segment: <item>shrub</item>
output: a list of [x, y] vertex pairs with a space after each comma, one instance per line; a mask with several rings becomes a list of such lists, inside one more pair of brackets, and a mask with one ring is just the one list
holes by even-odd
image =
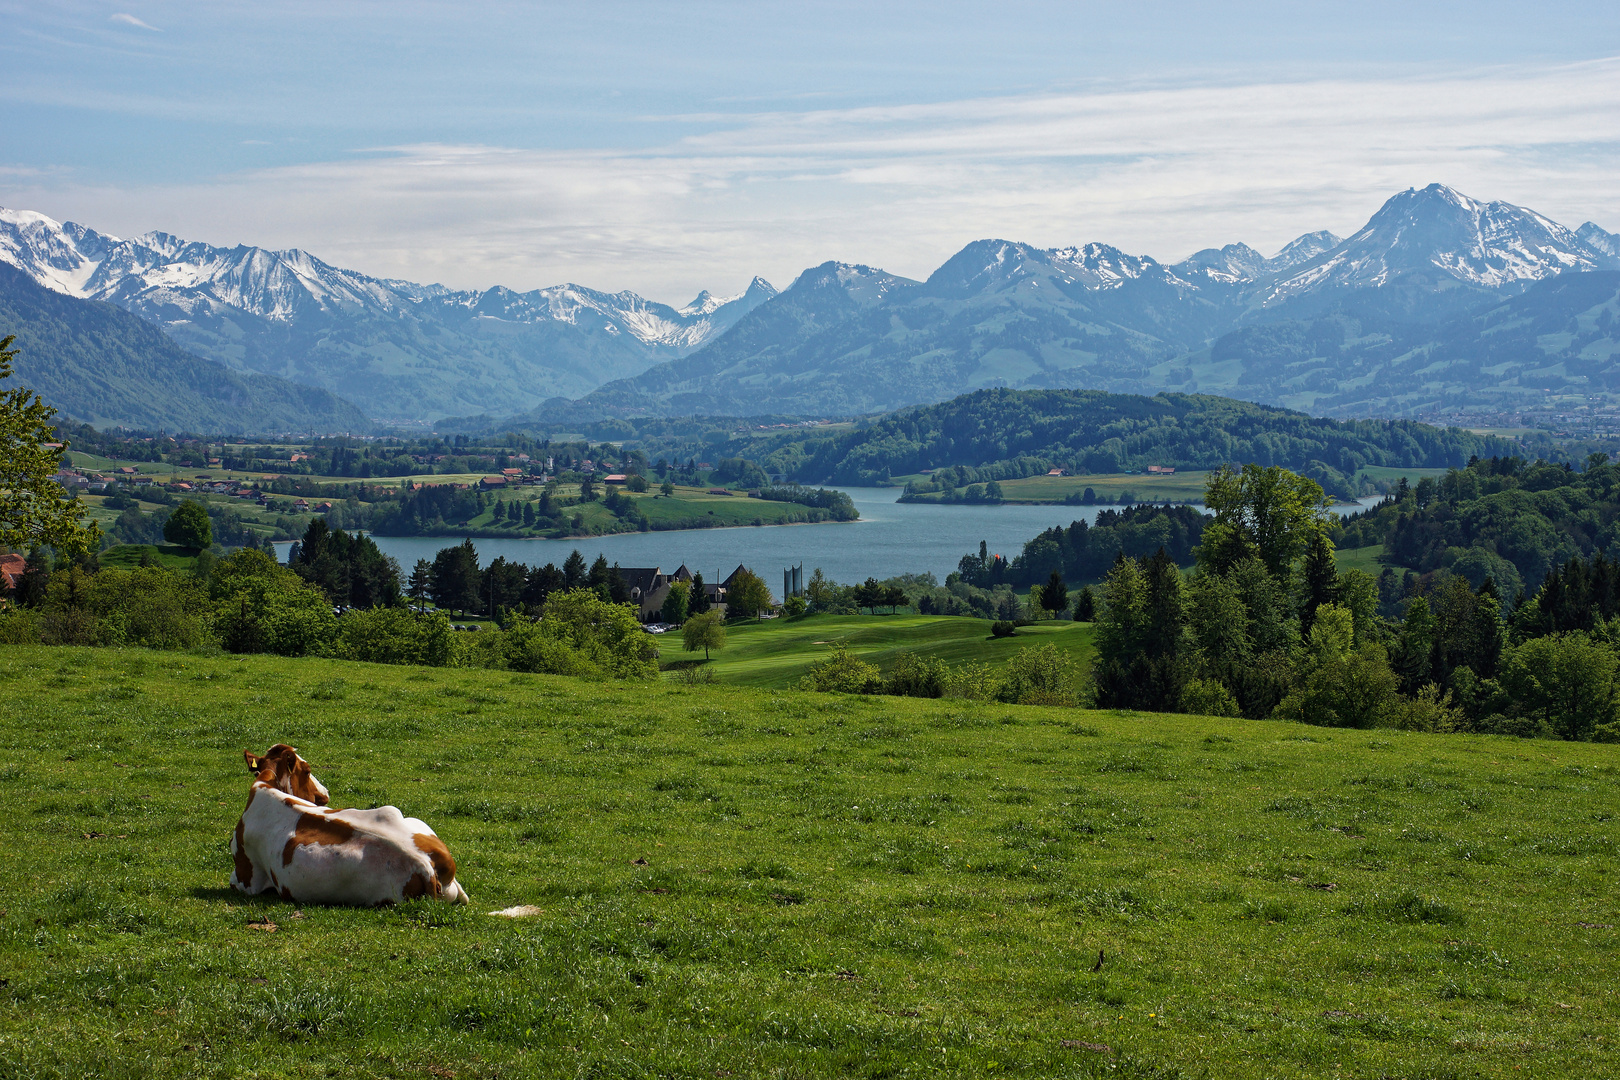
[[885, 684], [884, 691], [890, 695], [930, 698], [943, 697], [951, 672], [950, 666], [943, 660], [936, 657], [918, 656], [910, 652], [901, 652], [896, 658]]
[[517, 620], [509, 629], [491, 637], [495, 653], [488, 660], [518, 671], [606, 678], [657, 678], [656, 647], [651, 637], [643, 631], [633, 606], [609, 603], [591, 589], [576, 589], [550, 595], [538, 620]]
[[997, 620], [992, 624], [991, 629], [992, 636], [996, 638], [1002, 638], [1014, 636], [1016, 632], [1016, 624], [1008, 620]]
[[1398, 700], [1392, 712], [1394, 726], [1402, 730], [1430, 732], [1448, 732], [1465, 730], [1468, 725], [1463, 713], [1452, 705], [1452, 691], [1442, 689], [1438, 684], [1431, 682], [1420, 689], [1415, 698]]
[[836, 642], [830, 646], [832, 654], [827, 660], [812, 666], [808, 674], [801, 679], [801, 688], [820, 692], [875, 693], [882, 691], [882, 682], [879, 671], [875, 666], [861, 660], [849, 651], [846, 643]]
[[27, 609], [9, 608], [0, 610], [0, 645], [14, 645], [39, 644], [41, 633], [39, 613]]
[[1187, 714], [1223, 717], [1235, 717], [1242, 714], [1238, 704], [1228, 689], [1217, 680], [1193, 678], [1181, 690], [1179, 702], [1180, 711]]
[[377, 608], [368, 610], [351, 611], [338, 620], [338, 654], [345, 659], [378, 663], [432, 666], [448, 666], [453, 655], [451, 623], [445, 613], [437, 611], [424, 615], [414, 615], [404, 608]]
[[966, 663], [950, 671], [944, 681], [944, 696], [948, 698], [979, 701], [995, 700], [1001, 686], [1001, 681], [990, 667], [984, 664]]
[[1009, 703], [1067, 706], [1075, 705], [1075, 689], [1078, 673], [1073, 658], [1052, 643], [1021, 650], [1012, 657], [1005, 669], [998, 698]]
[[301, 580], [295, 573], [275, 563], [273, 557], [259, 550], [240, 549], [218, 563], [208, 583], [214, 602], [214, 625], [222, 646], [229, 651], [243, 653], [270, 653], [286, 656], [323, 655], [330, 651], [337, 637], [337, 620], [325, 595]]

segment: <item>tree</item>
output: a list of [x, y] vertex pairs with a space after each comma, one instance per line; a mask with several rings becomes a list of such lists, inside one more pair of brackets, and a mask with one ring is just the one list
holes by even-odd
[[[50, 423], [57, 411], [24, 387], [0, 391], [0, 545], [17, 550], [41, 543], [72, 554], [94, 551], [99, 542], [99, 532], [93, 523], [85, 523], [86, 511], [77, 500], [63, 498], [63, 492], [53, 479], [68, 444], [62, 440], [58, 446], [46, 445], [58, 441], [56, 427]], [[13, 376], [14, 335], [0, 339], [0, 384]]]
[[728, 615], [741, 618], [752, 617], [773, 607], [773, 599], [766, 583], [750, 570], [743, 568], [738, 571], [727, 590], [726, 604]]
[[838, 585], [825, 575], [821, 568], [816, 567], [805, 589], [805, 595], [812, 613], [823, 613], [831, 609], [837, 600]]
[[891, 584], [883, 586], [882, 604], [889, 606], [892, 614], [896, 613], [899, 606], [903, 606], [909, 604], [909, 599], [903, 587]]
[[694, 573], [690, 585], [688, 603], [688, 615], [700, 615], [709, 611], [711, 607], [711, 600], [704, 583], [701, 573]]
[[1338, 598], [1338, 575], [1332, 543], [1321, 528], [1317, 528], [1311, 536], [1303, 564], [1301, 584], [1303, 595], [1300, 613], [1302, 635], [1308, 638], [1317, 608], [1321, 605], [1335, 602]]
[[875, 578], [869, 577], [866, 581], [854, 587], [854, 600], [857, 608], [865, 607], [875, 616], [877, 606], [884, 603], [884, 587], [877, 582]]
[[494, 618], [500, 609], [515, 609], [523, 600], [529, 568], [523, 563], [509, 562], [503, 557], [496, 557], [483, 572], [481, 586], [481, 598], [487, 607], [487, 614]]
[[588, 574], [587, 565], [584, 558], [578, 549], [574, 549], [565, 561], [562, 568], [565, 589], [573, 589], [583, 587], [586, 583]]
[[643, 493], [647, 491], [649, 486], [646, 477], [638, 474], [630, 476], [626, 482], [626, 488], [630, 491], [638, 493]]
[[206, 508], [197, 500], [185, 500], [173, 511], [164, 527], [164, 537], [172, 545], [190, 550], [197, 551], [210, 547], [213, 541], [211, 524]]
[[1620, 733], [1616, 728], [1616, 710], [1620, 695], [1620, 665], [1614, 652], [1579, 630], [1531, 639], [1512, 651], [1502, 666], [1501, 683], [1516, 709], [1543, 723], [1562, 739], [1590, 739], [1597, 735], [1613, 738]]
[[694, 652], [701, 648], [704, 652], [706, 662], [710, 657], [710, 650], [724, 647], [726, 640], [726, 632], [719, 612], [711, 610], [689, 618], [684, 625], [682, 632], [684, 649], [688, 652]]
[[1081, 589], [1076, 599], [1073, 619], [1078, 622], [1094, 622], [1096, 611], [1096, 598], [1091, 586], [1087, 585]]
[[1210, 475], [1206, 483], [1205, 503], [1216, 519], [1205, 531], [1197, 556], [1200, 567], [1219, 573], [1252, 556], [1258, 557], [1273, 576], [1285, 578], [1291, 574], [1295, 560], [1306, 551], [1314, 535], [1320, 531], [1319, 513], [1327, 504], [1321, 484], [1277, 466], [1263, 467], [1251, 462], [1239, 472], [1228, 466]]
[[1067, 588], [1060, 571], [1053, 570], [1041, 593], [1041, 606], [1055, 617], [1059, 613], [1067, 610], [1069, 602]]
[[530, 615], [534, 614], [544, 607], [548, 596], [568, 588], [568, 580], [558, 568], [556, 563], [546, 563], [546, 565], [534, 567], [523, 581], [523, 606], [529, 609]]
[[808, 607], [806, 600], [800, 596], [789, 596], [784, 601], [783, 606], [785, 614], [791, 618], [796, 618], [805, 614]]
[[580, 480], [580, 501], [585, 502], [591, 501], [596, 498], [596, 494], [592, 479], [588, 475]]
[[660, 485], [660, 491], [663, 496], [673, 496], [675, 490], [675, 486], [672, 481], [666, 478]]
[[432, 566], [426, 559], [417, 559], [409, 580], [408, 595], [415, 604], [419, 614], [425, 611], [431, 588], [432, 578]]
[[478, 608], [481, 581], [477, 553], [471, 539], [467, 538], [459, 545], [439, 550], [434, 560], [432, 578], [432, 597], [436, 606], [447, 611], [473, 611]]
[[660, 609], [660, 621], [673, 625], [682, 625], [687, 619], [689, 607], [690, 585], [683, 581], [674, 581]]

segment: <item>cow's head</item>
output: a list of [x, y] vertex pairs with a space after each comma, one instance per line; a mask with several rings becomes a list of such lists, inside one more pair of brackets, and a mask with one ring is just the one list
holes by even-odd
[[285, 744], [276, 744], [262, 758], [244, 749], [244, 755], [249, 771], [255, 774], [257, 780], [296, 797], [323, 806], [329, 802], [329, 792], [312, 774], [309, 764], [299, 756], [295, 748]]

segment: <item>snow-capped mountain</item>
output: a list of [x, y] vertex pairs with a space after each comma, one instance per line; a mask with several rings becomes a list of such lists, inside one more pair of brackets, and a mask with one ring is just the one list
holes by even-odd
[[342, 393], [375, 417], [427, 420], [448, 413], [527, 407], [559, 394], [583, 394], [601, 383], [689, 353], [723, 333], [745, 314], [776, 294], [770, 284], [757, 276], [743, 293], [721, 298], [706, 292], [681, 309], [651, 302], [631, 292], [606, 293], [571, 284], [519, 293], [499, 287], [474, 292], [373, 277], [331, 265], [299, 249], [221, 248], [156, 231], [127, 240], [28, 211], [0, 209], [0, 257], [48, 288], [71, 296], [110, 302], [156, 323], [193, 351], [232, 367], [275, 374]]
[[1620, 235], [1606, 231], [1589, 220], [1576, 230], [1575, 234], [1588, 248], [1620, 260]]
[[[919, 285], [872, 270], [830, 263], [807, 271], [778, 298], [742, 319], [732, 331], [691, 355], [605, 387], [577, 404], [582, 413], [709, 411], [730, 413], [870, 411], [936, 401], [984, 387], [1078, 387], [1116, 391], [1205, 390], [1311, 409], [1316, 402], [1373, 412], [1413, 407], [1416, 375], [1371, 359], [1397, 340], [1444, 341], [1455, 319], [1561, 275], [1620, 268], [1620, 239], [1592, 224], [1575, 232], [1531, 210], [1500, 202], [1482, 203], [1439, 185], [1397, 194], [1348, 240], [1324, 231], [1305, 233], [1268, 258], [1244, 243], [1208, 248], [1170, 266], [1099, 243], [1045, 249], [999, 238], [970, 242]], [[1354, 363], [1316, 357], [1352, 337], [1357, 343]], [[1620, 369], [1597, 377], [1620, 397]], [[1583, 284], [1602, 293], [1608, 274]], [[1493, 378], [1477, 371], [1469, 378], [1483, 386]]]
[[1615, 257], [1564, 226], [1528, 209], [1500, 201], [1483, 203], [1438, 183], [1422, 189], [1409, 189], [1390, 198], [1361, 230], [1331, 249], [1279, 275], [1263, 292], [1262, 303], [1270, 305], [1306, 294], [1348, 289], [1384, 288], [1411, 278], [1444, 279], [1481, 289], [1519, 288], [1567, 271], [1586, 271], [1614, 268]]

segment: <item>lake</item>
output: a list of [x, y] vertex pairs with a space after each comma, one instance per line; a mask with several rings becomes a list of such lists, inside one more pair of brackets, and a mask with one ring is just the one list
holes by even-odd
[[[1045, 529], [1082, 519], [1092, 522], [1104, 507], [1049, 505], [952, 505], [897, 502], [903, 489], [844, 487], [860, 513], [859, 522], [635, 533], [568, 539], [473, 539], [482, 565], [499, 556], [534, 566], [551, 562], [560, 566], [575, 547], [591, 562], [599, 552], [622, 566], [660, 566], [668, 572], [683, 564], [709, 581], [720, 581], [741, 563], [756, 571], [777, 593], [783, 568], [802, 564], [806, 582], [818, 566], [833, 580], [847, 583], [911, 572], [932, 572], [942, 583], [967, 552], [976, 553], [982, 539], [992, 552], [1015, 558], [1026, 542]], [[432, 559], [437, 551], [458, 541], [449, 537], [378, 537], [373, 537], [382, 551], [396, 559], [407, 574], [418, 559]], [[287, 545], [277, 545], [284, 559]]]
[[[858, 522], [634, 533], [571, 539], [474, 539], [482, 565], [498, 556], [532, 565], [563, 562], [575, 547], [590, 561], [600, 553], [623, 566], [660, 566], [670, 571], [682, 564], [711, 581], [721, 580], [740, 564], [749, 566], [778, 592], [783, 568], [803, 564], [806, 582], [818, 566], [833, 580], [852, 583], [870, 576], [881, 579], [905, 572], [933, 572], [942, 583], [968, 551], [976, 552], [982, 539], [992, 552], [1012, 558], [1041, 530], [1081, 519], [1093, 521], [1103, 507], [1035, 505], [977, 506], [897, 502], [903, 489], [846, 487], [861, 516]], [[438, 550], [457, 541], [447, 537], [378, 537], [374, 541], [408, 573], [417, 559], [432, 559]]]

